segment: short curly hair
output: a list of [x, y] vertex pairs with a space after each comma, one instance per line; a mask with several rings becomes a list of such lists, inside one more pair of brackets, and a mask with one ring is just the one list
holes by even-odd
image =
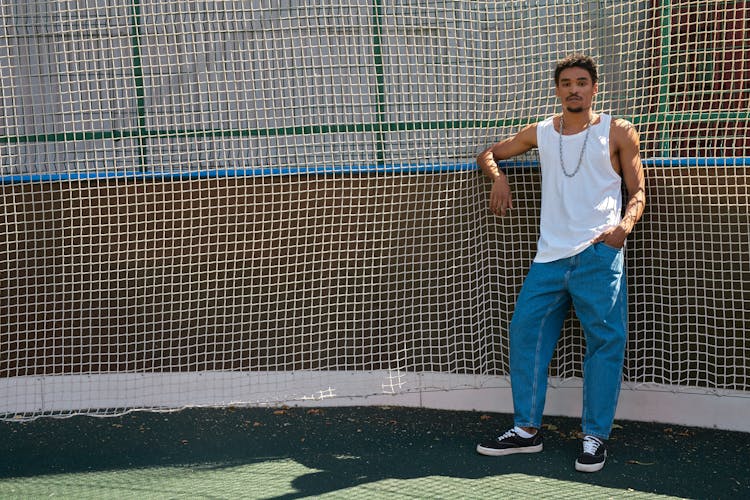
[[597, 65], [593, 58], [589, 56], [581, 54], [574, 54], [565, 57], [557, 62], [554, 73], [554, 79], [555, 85], [558, 85], [560, 76], [563, 70], [574, 67], [579, 67], [588, 71], [594, 84], [598, 82], [598, 70]]

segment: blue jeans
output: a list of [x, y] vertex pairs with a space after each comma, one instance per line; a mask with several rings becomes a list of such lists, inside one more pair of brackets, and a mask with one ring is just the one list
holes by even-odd
[[623, 251], [610, 247], [603, 243], [596, 243], [575, 256], [547, 263], [532, 263], [519, 295], [510, 326], [510, 371], [514, 408], [515, 426], [540, 428], [546, 398], [548, 369], [565, 319], [572, 303], [576, 314], [583, 328], [586, 346], [583, 368], [584, 379], [583, 392], [582, 431], [606, 440], [611, 431], [620, 389], [627, 336], [627, 298]]

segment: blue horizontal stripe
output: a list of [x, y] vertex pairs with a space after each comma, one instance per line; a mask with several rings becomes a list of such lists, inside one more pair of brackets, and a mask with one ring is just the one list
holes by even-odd
[[[159, 171], [136, 172], [132, 171], [99, 171], [77, 172], [38, 173], [7, 175], [0, 176], [0, 183], [5, 184], [123, 179], [144, 180], [177, 180], [246, 177], [259, 177], [293, 175], [342, 175], [384, 173], [409, 174], [422, 173], [426, 174], [473, 171], [479, 169], [474, 162], [449, 164], [364, 165], [360, 166], [313, 166], [266, 168], [212, 169], [179, 172]], [[662, 158], [643, 160], [645, 167], [703, 167], [750, 166], [750, 157], [727, 157], [725, 158]], [[501, 162], [504, 168], [535, 168], [539, 163], [535, 161], [514, 161]]]

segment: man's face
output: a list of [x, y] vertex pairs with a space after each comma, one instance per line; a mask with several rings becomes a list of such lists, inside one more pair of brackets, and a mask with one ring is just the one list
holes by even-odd
[[598, 90], [598, 84], [594, 84], [589, 73], [585, 68], [573, 67], [564, 70], [560, 73], [558, 83], [556, 86], [556, 96], [560, 99], [562, 104], [567, 111], [574, 113], [579, 113], [590, 109], [594, 96]]

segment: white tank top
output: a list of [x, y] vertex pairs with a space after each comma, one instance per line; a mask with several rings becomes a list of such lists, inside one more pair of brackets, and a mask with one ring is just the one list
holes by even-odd
[[[600, 113], [600, 122], [591, 128], [579, 171], [572, 177], [566, 176], [560, 163], [560, 134], [554, 129], [552, 116], [537, 125], [537, 137], [542, 176], [542, 194], [540, 232], [535, 262], [549, 262], [578, 254], [590, 245], [591, 241], [605, 230], [618, 224], [621, 220], [622, 200], [622, 181], [611, 165], [609, 139], [611, 116]], [[585, 130], [578, 134], [562, 136], [562, 155], [566, 172], [571, 175], [576, 170], [586, 135]]]

